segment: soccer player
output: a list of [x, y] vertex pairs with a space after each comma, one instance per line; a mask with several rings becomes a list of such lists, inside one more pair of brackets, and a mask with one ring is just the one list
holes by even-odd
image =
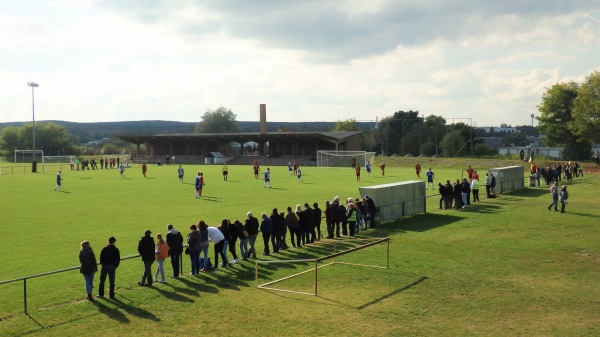
[[228, 168], [226, 164], [225, 163], [222, 169], [222, 172], [224, 181], [227, 181], [228, 177]]
[[195, 181], [196, 194], [196, 198], [201, 198], [202, 194], [202, 189], [205, 184], [202, 172], [198, 172], [198, 174]]
[[380, 165], [381, 173], [382, 176], [385, 176], [385, 164], [383, 161]]
[[368, 176], [370, 176], [371, 170], [371, 165], [370, 161], [368, 161], [365, 167], [367, 172]]
[[146, 179], [147, 166], [145, 162], [143, 162], [141, 167], [142, 169], [143, 174]]
[[356, 164], [355, 168], [356, 174], [356, 180], [359, 181], [360, 181], [360, 178], [361, 168], [359, 164]]
[[255, 179], [258, 179], [259, 170], [259, 166], [257, 161], [255, 160], [253, 164], [253, 168]]
[[266, 187], [268, 185], [269, 188], [271, 188], [270, 179], [270, 168], [266, 168], [268, 169], [264, 172], [264, 183], [263, 187]]
[[61, 189], [62, 176], [61, 178], [61, 171], [59, 170], [57, 174], [56, 179], [57, 184], [55, 188], [54, 187], [55, 192], [58, 188], [59, 191], [63, 191]]
[[184, 169], [180, 166], [182, 165], [179, 165], [178, 172], [178, 174], [180, 182], [181, 183], [183, 182], [184, 174]]
[[415, 169], [417, 177], [420, 179], [421, 166], [418, 161], [415, 166]]
[[287, 163], [289, 174], [292, 175], [292, 170], [293, 172], [292, 168], [292, 164], [291, 161], [288, 161], [288, 165]]
[[431, 169], [430, 167], [426, 173], [427, 179], [426, 189], [428, 189], [430, 182], [431, 184], [432, 189], [434, 189], [434, 182], [433, 184], [434, 173]]
[[302, 175], [301, 170], [298, 166], [297, 171], [297, 176], [299, 184], [301, 182], [303, 182], [301, 178]]
[[123, 163], [120, 163], [119, 168], [121, 179], [124, 179], [125, 178], [124, 173], [125, 168]]

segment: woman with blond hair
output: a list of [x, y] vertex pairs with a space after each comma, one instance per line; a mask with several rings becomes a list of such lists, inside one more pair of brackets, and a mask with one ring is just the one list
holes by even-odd
[[157, 268], [154, 277], [154, 281], [156, 282], [158, 278], [159, 272], [162, 280], [158, 283], [165, 283], [164, 261], [169, 255], [169, 248], [165, 240], [163, 239], [162, 234], [158, 233], [156, 237], [157, 238], [155, 254], [156, 254]]
[[90, 245], [89, 241], [85, 240], [86, 241], [81, 242], [81, 248], [79, 253], [80, 267], [80, 273], [83, 274], [85, 280], [87, 296], [87, 299], [91, 301], [93, 300], [92, 294], [93, 288], [93, 283], [94, 275], [97, 270], [97, 261], [94, 253]]

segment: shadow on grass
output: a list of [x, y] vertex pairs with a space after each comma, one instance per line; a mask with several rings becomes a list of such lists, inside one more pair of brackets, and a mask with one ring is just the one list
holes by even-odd
[[531, 197], [538, 197], [544, 195], [550, 195], [549, 190], [550, 186], [546, 187], [548, 188], [541, 186], [543, 187], [535, 188], [527, 188], [521, 189], [507, 193], [505, 194], [508, 196]]
[[[121, 300], [120, 297], [123, 297], [122, 295], [114, 299], [110, 299], [116, 306], [122, 309], [131, 315], [144, 319], [148, 319], [157, 322], [162, 321], [156, 316], [152, 313], [139, 307], [128, 304]], [[129, 302], [133, 302], [131, 301], [125, 297]]]
[[152, 286], [151, 288], [159, 293], [167, 299], [174, 301], [192, 303], [190, 302], [194, 302], [193, 300], [176, 292], [167, 291], [162, 289], [161, 289], [162, 284], [168, 286], [170, 284], [166, 283], [161, 284]]
[[[422, 232], [433, 229], [460, 221], [464, 219], [463, 217], [459, 216], [460, 212], [455, 212], [455, 215], [442, 214], [436, 213], [428, 213], [401, 219], [381, 224], [378, 226], [376, 231], [368, 232], [370, 231], [362, 232], [364, 236], [384, 237], [409, 231], [414, 232]], [[450, 213], [455, 211], [449, 210]]]
[[377, 303], [388, 298], [393, 296], [401, 292], [409, 289], [428, 279], [427, 277], [423, 276], [418, 280], [401, 288], [387, 294], [367, 303], [360, 306], [356, 307], [356, 309], [360, 310]]
[[104, 314], [108, 317], [119, 322], [120, 323], [130, 323], [130, 321], [122, 312], [115, 308], [112, 308], [101, 302], [104, 300], [96, 300], [91, 302], [93, 304], [98, 307], [100, 313]]

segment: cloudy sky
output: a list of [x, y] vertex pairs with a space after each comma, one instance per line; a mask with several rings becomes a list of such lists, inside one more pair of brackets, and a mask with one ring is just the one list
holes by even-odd
[[529, 125], [546, 88], [558, 82], [571, 81], [582, 82], [587, 75], [600, 68], [600, 0], [498, 0], [494, 1], [454, 0], [134, 0], [1, 0], [0, 5], [0, 122], [31, 120], [31, 89], [26, 86], [29, 81], [40, 83], [35, 90], [35, 120], [63, 120], [80, 122], [146, 120], [199, 121], [206, 110], [224, 106], [232, 109], [241, 121], [258, 120], [258, 104], [267, 104], [267, 120], [272, 121], [335, 121], [351, 118], [367, 121], [392, 115], [396, 111], [418, 110], [421, 115], [440, 115], [451, 121], [464, 122], [463, 118], [472, 118], [473, 125]]

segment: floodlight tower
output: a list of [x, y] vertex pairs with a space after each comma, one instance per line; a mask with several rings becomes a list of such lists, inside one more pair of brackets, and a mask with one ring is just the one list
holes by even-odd
[[34, 98], [34, 88], [40, 87], [39, 86], [39, 84], [35, 82], [28, 82], [28, 86], [31, 87], [32, 91], [32, 134], [33, 140], [32, 138], [33, 152], [33, 161], [35, 161], [35, 117]]
[[533, 127], [534, 125], [534, 114], [532, 114], [530, 115], [532, 122], [531, 126]]

